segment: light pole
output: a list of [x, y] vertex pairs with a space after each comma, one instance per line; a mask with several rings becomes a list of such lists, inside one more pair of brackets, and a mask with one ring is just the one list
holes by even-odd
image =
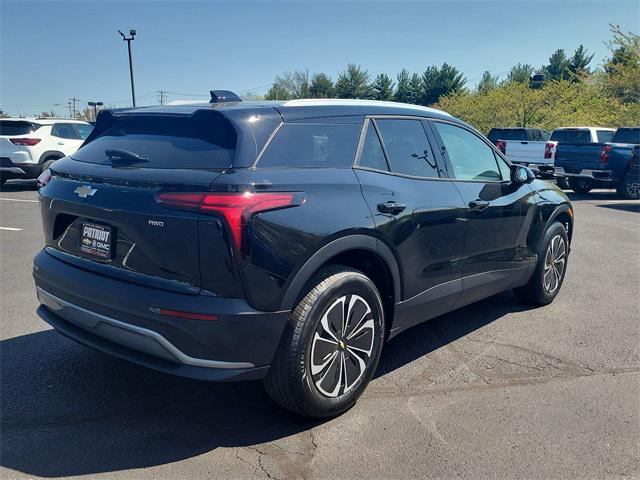
[[97, 119], [97, 115], [98, 107], [99, 107], [103, 106], [103, 102], [88, 102], [88, 106], [92, 106], [94, 109], [94, 123]]
[[125, 34], [122, 31], [118, 30], [118, 33], [122, 36], [123, 40], [127, 42], [129, 63], [131, 84], [132, 98], [133, 107], [136, 107], [135, 95], [134, 80], [132, 62], [131, 45], [131, 41], [134, 40], [136, 33], [136, 29], [131, 29], [129, 33], [130, 37], [127, 38]]

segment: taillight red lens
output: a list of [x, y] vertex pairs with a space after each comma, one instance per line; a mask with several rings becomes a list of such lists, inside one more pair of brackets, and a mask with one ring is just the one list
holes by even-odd
[[192, 312], [174, 310], [151, 306], [150, 309], [155, 313], [166, 316], [175, 318], [179, 318], [193, 320], [197, 320], [214, 321], [219, 319], [218, 315], [212, 314], [208, 314]]
[[37, 178], [37, 183], [39, 187], [42, 187], [46, 185], [50, 180], [52, 176], [51, 173], [50, 169], [47, 169], [41, 173]]
[[545, 144], [544, 158], [546, 159], [550, 159], [554, 156], [553, 155], [554, 144], [549, 142]]
[[216, 213], [223, 216], [229, 227], [235, 247], [240, 251], [242, 242], [242, 228], [250, 218], [254, 214], [269, 210], [278, 209], [301, 204], [304, 200], [304, 195], [300, 193], [284, 192], [270, 192], [218, 193], [179, 192], [164, 192], [157, 195], [157, 201], [167, 206], [197, 211], [205, 213]]
[[608, 160], [608, 155], [612, 148], [612, 146], [610, 145], [606, 145], [602, 147], [600, 155], [600, 163], [604, 164], [608, 163], [609, 159]]
[[33, 138], [11, 138], [10, 140], [13, 144], [23, 146], [33, 146], [37, 144], [41, 141], [41, 139]]
[[496, 143], [496, 147], [504, 154], [506, 154], [506, 142], [502, 140], [497, 140]]

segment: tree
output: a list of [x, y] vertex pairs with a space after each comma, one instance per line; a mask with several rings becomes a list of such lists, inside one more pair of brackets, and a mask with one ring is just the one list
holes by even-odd
[[561, 80], [569, 78], [569, 62], [563, 49], [558, 49], [549, 57], [549, 64], [542, 67], [542, 69], [546, 76], [545, 81], [555, 80]]
[[498, 87], [498, 77], [493, 75], [488, 71], [484, 71], [481, 79], [477, 86], [477, 93], [485, 94], [493, 90]]
[[0, 110], [0, 118], [10, 118], [10, 115], [8, 114], [2, 110]]
[[333, 98], [335, 94], [333, 82], [329, 76], [323, 73], [319, 73], [313, 75], [312, 81], [309, 89], [310, 91], [310, 96], [313, 98]]
[[247, 91], [241, 95], [241, 98], [246, 101], [257, 101], [264, 100], [264, 96], [263, 96], [251, 91]]
[[346, 71], [340, 73], [335, 85], [336, 96], [339, 98], [370, 99], [373, 95], [373, 90], [369, 82], [369, 75], [368, 71], [355, 64], [348, 64]]
[[269, 89], [265, 95], [265, 100], [287, 100], [292, 98], [286, 88], [282, 85], [278, 83], [274, 83], [270, 89]]
[[309, 73], [307, 69], [303, 71], [299, 71], [287, 72], [277, 76], [274, 82], [274, 84], [265, 96], [265, 99], [270, 100], [277, 100], [303, 98], [308, 98], [310, 94], [309, 86], [310, 88]]
[[410, 78], [409, 82], [410, 92], [410, 98], [409, 103], [415, 104], [419, 104], [423, 97], [423, 91], [422, 80], [419, 74], [413, 73]]
[[522, 64], [518, 63], [518, 64], [512, 67], [507, 77], [507, 82], [511, 82], [518, 83], [528, 84], [531, 76], [535, 72], [532, 66], [528, 64]]
[[392, 79], [387, 75], [381, 72], [375, 79], [372, 86], [373, 90], [373, 98], [377, 100], [389, 101], [393, 99], [393, 92], [394, 85]]
[[396, 90], [394, 96], [395, 101], [399, 102], [408, 103], [410, 100], [411, 89], [410, 82], [410, 76], [407, 70], [403, 69], [397, 76], [397, 83]]
[[444, 62], [441, 68], [434, 66], [428, 66], [422, 76], [422, 92], [420, 104], [424, 105], [428, 105], [436, 103], [440, 97], [461, 91], [466, 83], [466, 79], [458, 69]]
[[582, 44], [575, 50], [575, 51], [572, 57], [568, 61], [568, 70], [571, 74], [571, 79], [575, 81], [586, 78], [590, 74], [590, 70], [588, 66], [591, 62], [594, 56], [594, 54], [589, 55], [587, 51]]
[[[638, 105], [640, 101], [640, 36], [631, 32], [622, 32], [619, 26], [609, 25], [614, 38], [607, 45], [611, 52], [611, 57], [605, 60], [602, 82], [603, 90], [606, 95], [618, 99], [626, 104], [636, 105], [636, 109], [640, 108]], [[640, 121], [636, 121], [632, 123], [637, 125]]]
[[44, 111], [39, 114], [39, 117], [43, 118], [47, 118], [56, 117], [56, 113], [52, 110], [51, 110], [48, 112]]

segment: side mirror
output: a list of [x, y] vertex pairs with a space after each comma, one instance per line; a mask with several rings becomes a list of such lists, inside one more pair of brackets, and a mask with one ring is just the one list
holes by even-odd
[[511, 178], [512, 182], [518, 184], [522, 184], [529, 183], [535, 179], [535, 175], [532, 170], [524, 166], [514, 165], [511, 171]]

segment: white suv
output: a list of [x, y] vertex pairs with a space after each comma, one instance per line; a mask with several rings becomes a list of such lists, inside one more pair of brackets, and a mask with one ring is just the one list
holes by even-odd
[[56, 160], [73, 153], [79, 148], [90, 133], [93, 127], [87, 122], [68, 119], [44, 118], [6, 118], [0, 120], [0, 185], [4, 184], [5, 180], [18, 178], [27, 179], [35, 179]]

